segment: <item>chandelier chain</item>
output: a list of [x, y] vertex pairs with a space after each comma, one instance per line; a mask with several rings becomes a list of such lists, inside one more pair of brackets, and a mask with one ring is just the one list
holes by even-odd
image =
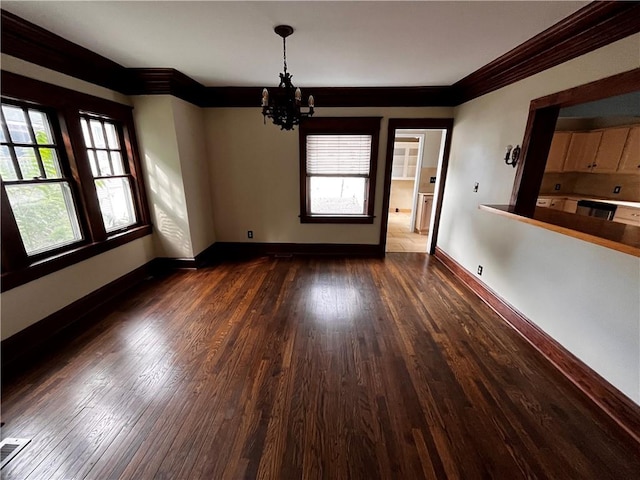
[[286, 50], [286, 37], [283, 37], [283, 52], [284, 68], [284, 72], [286, 75], [287, 71]]

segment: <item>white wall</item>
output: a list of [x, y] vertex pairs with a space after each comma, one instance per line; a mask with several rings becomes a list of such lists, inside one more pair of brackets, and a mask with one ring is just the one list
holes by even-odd
[[155, 232], [156, 251], [159, 257], [192, 258], [215, 242], [215, 237], [211, 203], [209, 166], [204, 138], [204, 119], [202, 109], [170, 95], [134, 96], [134, 115], [145, 177], [148, 187], [147, 193]]
[[178, 98], [171, 97], [175, 129], [181, 166], [183, 184], [190, 227], [189, 232], [192, 246], [193, 256], [197, 255], [215, 242], [215, 237], [211, 190], [210, 186], [209, 163], [206, 147], [203, 109]]
[[324, 108], [318, 104], [315, 116], [382, 116], [381, 122], [375, 202], [375, 220], [373, 225], [301, 224], [299, 218], [299, 156], [298, 131], [283, 131], [269, 122], [265, 125], [259, 108], [211, 108], [206, 110], [205, 119], [207, 146], [210, 157], [211, 184], [217, 240], [224, 242], [247, 242], [247, 230], [254, 230], [254, 242], [376, 244], [379, 240], [388, 118], [451, 118], [453, 109], [449, 108]]
[[[1, 336], [3, 340], [23, 329], [148, 262], [155, 257], [151, 236], [149, 235], [36, 280], [7, 291], [1, 294], [1, 315], [0, 320]], [[4, 70], [117, 102], [129, 104], [129, 98], [118, 93], [3, 54], [1, 58]]]
[[[635, 68], [640, 67], [640, 35], [635, 35], [464, 104], [456, 109], [449, 168], [440, 227], [438, 245], [469, 271], [475, 272], [480, 263], [485, 268], [481, 280], [574, 354], [637, 403], [640, 403], [640, 259], [570, 237], [478, 210], [478, 204], [508, 204], [514, 180], [515, 169], [505, 164], [502, 158], [506, 144], [521, 144], [526, 125], [530, 100]], [[479, 193], [473, 193], [474, 182], [479, 182]]]

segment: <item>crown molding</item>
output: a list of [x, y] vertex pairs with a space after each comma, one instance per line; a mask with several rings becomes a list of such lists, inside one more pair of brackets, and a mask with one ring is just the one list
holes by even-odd
[[[455, 106], [523, 79], [600, 47], [640, 31], [640, 2], [598, 1], [588, 5], [524, 43], [450, 86], [380, 87], [305, 87], [305, 91], [313, 94], [317, 105], [329, 107]], [[151, 95], [166, 94], [175, 96], [201, 107], [259, 107], [262, 87], [207, 87], [174, 68], [126, 68], [104, 57], [6, 11], [1, 10], [1, 52], [128, 95]]]
[[518, 81], [640, 31], [640, 1], [594, 1], [573, 14], [464, 78], [454, 84], [458, 105]]
[[126, 93], [126, 69], [117, 63], [92, 51], [65, 39], [39, 26], [1, 9], [0, 23], [1, 37], [0, 47], [3, 53], [22, 59], [27, 61], [122, 93]]

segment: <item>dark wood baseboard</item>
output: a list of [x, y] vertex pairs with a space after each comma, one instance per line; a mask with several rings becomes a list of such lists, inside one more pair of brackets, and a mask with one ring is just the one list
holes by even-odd
[[441, 262], [472, 291], [486, 303], [563, 374], [568, 379], [582, 391], [589, 399], [610, 417], [628, 434], [640, 444], [640, 407], [546, 333], [468, 271], [437, 246], [435, 256]]
[[215, 244], [213, 259], [216, 261], [222, 261], [229, 258], [241, 258], [270, 255], [277, 256], [302, 255], [323, 255], [346, 256], [383, 257], [384, 253], [380, 245], [376, 244], [367, 245], [357, 244], [311, 244], [289, 243], [259, 243], [237, 242], [219, 242]]
[[75, 325], [85, 322], [90, 325], [89, 315], [107, 303], [140, 283], [152, 275], [151, 261], [79, 299], [2, 341], [0, 346], [2, 354], [2, 381], [14, 377], [34, 361], [39, 355], [52, 347], [54, 340], [66, 336], [65, 332]]

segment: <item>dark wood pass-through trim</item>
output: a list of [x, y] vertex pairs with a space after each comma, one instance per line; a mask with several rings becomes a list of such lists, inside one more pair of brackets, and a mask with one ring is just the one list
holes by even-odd
[[[305, 91], [313, 94], [319, 107], [403, 106], [455, 106], [473, 99], [640, 31], [640, 2], [598, 2], [591, 3], [539, 34], [450, 86], [380, 87], [304, 87]], [[249, 87], [207, 87], [173, 68], [126, 68], [119, 64], [4, 10], [1, 10], [1, 52], [128, 95], [151, 94], [170, 94], [202, 107], [259, 107], [262, 88], [269, 85]]]
[[633, 92], [640, 88], [640, 67], [632, 70], [539, 98], [531, 101], [528, 120], [523, 141], [521, 160], [517, 168], [510, 204], [513, 208], [514, 212], [520, 215], [531, 217], [535, 210], [536, 201], [540, 190], [549, 151], [560, 109], [566, 107]]
[[458, 263], [440, 248], [436, 248], [435, 257], [440, 261], [474, 293], [492, 308], [505, 322], [511, 326], [593, 402], [608, 415], [633, 439], [640, 444], [640, 407], [546, 333]]

